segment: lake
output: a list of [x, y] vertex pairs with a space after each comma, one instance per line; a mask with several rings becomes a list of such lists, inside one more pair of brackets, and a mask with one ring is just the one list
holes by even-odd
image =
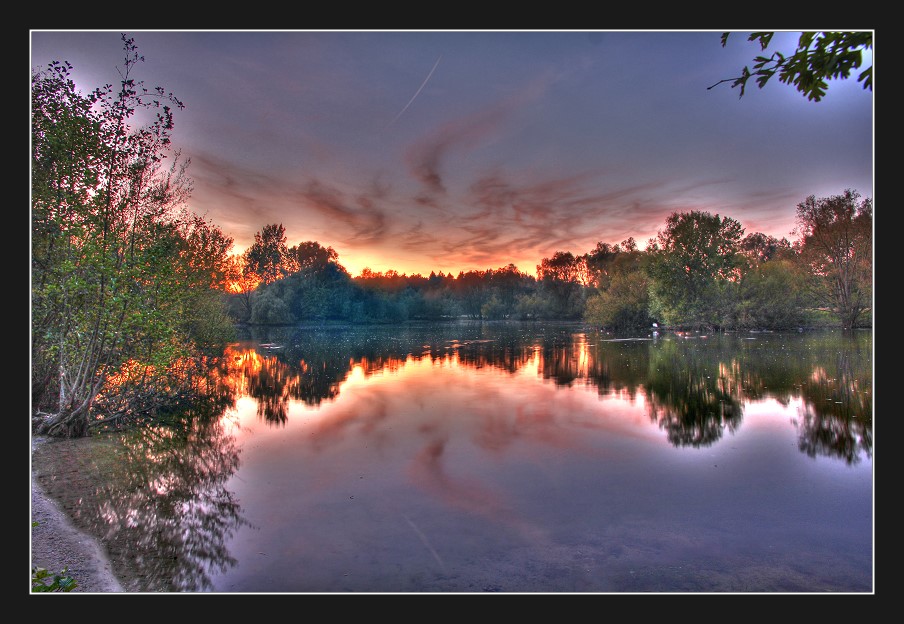
[[177, 429], [153, 428], [127, 435], [44, 443], [34, 453], [35, 472], [52, 493], [81, 492], [68, 511], [107, 546], [115, 569], [127, 590], [244, 593], [644, 593], [788, 593], [873, 591], [874, 543], [872, 333], [829, 331], [610, 335], [583, 324], [457, 322], [396, 325], [248, 329], [209, 380], [225, 406], [220, 414]]

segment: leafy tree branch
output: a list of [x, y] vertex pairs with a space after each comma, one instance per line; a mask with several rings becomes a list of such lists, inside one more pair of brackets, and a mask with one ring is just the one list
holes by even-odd
[[[739, 97], [743, 97], [748, 80], [753, 78], [759, 88], [763, 88], [768, 81], [777, 75], [780, 82], [792, 85], [809, 100], [818, 102], [827, 94], [829, 79], [847, 79], [863, 65], [863, 51], [872, 49], [872, 31], [842, 32], [829, 31], [825, 32], [802, 32], [798, 40], [797, 48], [788, 56], [776, 50], [770, 56], [760, 55], [755, 57], [752, 71], [747, 65], [742, 70], [740, 76], [721, 80], [706, 89], [710, 89], [729, 81], [732, 88], [740, 86]], [[761, 51], [765, 52], [769, 46], [775, 33], [770, 31], [751, 32], [747, 40], [759, 42]], [[863, 83], [863, 88], [872, 91], [872, 64], [859, 73], [857, 81]], [[724, 32], [721, 37], [722, 47], [726, 46], [730, 32]]]

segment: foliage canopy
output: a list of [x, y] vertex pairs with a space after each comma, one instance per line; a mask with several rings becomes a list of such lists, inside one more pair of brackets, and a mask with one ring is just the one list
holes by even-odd
[[[821, 32], [801, 32], [796, 49], [788, 55], [776, 50], [770, 56], [760, 55], [754, 58], [753, 70], [745, 66], [738, 77], [721, 80], [707, 89], [712, 88], [724, 82], [731, 82], [731, 88], [740, 87], [739, 97], [743, 97], [748, 80], [753, 78], [760, 89], [776, 74], [780, 82], [792, 85], [809, 100], [818, 102], [827, 94], [829, 79], [847, 79], [863, 65], [863, 52], [872, 48], [872, 31], [841, 32], [825, 31]], [[770, 31], [751, 32], [747, 40], [759, 43], [761, 51], [765, 51], [769, 46], [775, 33]], [[864, 89], [872, 90], [872, 65], [857, 74], [857, 81], [862, 83]], [[726, 46], [730, 32], [724, 32], [721, 37], [722, 47]]]
[[[31, 222], [32, 226], [32, 395], [40, 433], [72, 437], [87, 435], [91, 428], [150, 414], [185, 388], [175, 372], [183, 359], [199, 354], [202, 347], [222, 344], [232, 332], [218, 289], [225, 275], [227, 252], [233, 241], [213, 225], [188, 211], [185, 204], [192, 190], [186, 162], [171, 145], [174, 108], [183, 109], [182, 102], [162, 89], [148, 90], [132, 74], [142, 59], [133, 40], [123, 35], [124, 61], [119, 89], [106, 84], [86, 96], [78, 92], [70, 76], [71, 64], [53, 61], [42, 71], [33, 71], [31, 96], [32, 138]], [[148, 124], [134, 128], [130, 122], [139, 110], [150, 113]]]

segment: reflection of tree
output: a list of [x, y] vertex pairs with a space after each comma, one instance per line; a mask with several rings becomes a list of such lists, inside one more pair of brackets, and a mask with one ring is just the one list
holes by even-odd
[[[596, 387], [601, 395], [617, 392], [646, 394], [652, 419], [663, 428], [674, 445], [706, 446], [720, 439], [726, 426], [731, 431], [740, 425], [744, 403], [772, 398], [786, 406], [797, 396], [806, 402], [801, 426], [801, 449], [809, 454], [825, 453], [851, 460], [860, 448], [871, 453], [870, 335], [864, 332], [854, 335], [839, 332], [715, 334], [703, 339], [697, 335], [686, 338], [670, 334], [654, 340], [612, 339], [606, 335], [585, 332], [579, 325], [474, 322], [396, 326], [269, 328], [248, 336], [254, 341], [229, 353], [235, 392], [257, 398], [259, 414], [271, 423], [286, 423], [289, 400], [300, 400], [311, 406], [336, 397], [342, 383], [356, 366], [367, 375], [400, 369], [408, 359], [452, 360], [468, 368], [495, 368], [513, 373], [537, 361], [539, 375], [565, 387], [581, 380]], [[838, 361], [832, 375], [825, 371], [826, 363]], [[856, 440], [845, 443], [843, 431]]]
[[230, 436], [226, 435], [220, 422], [196, 419], [194, 423], [181, 426], [149, 426], [110, 440], [111, 445], [98, 441], [92, 464], [78, 470], [79, 482], [92, 485], [97, 495], [82, 497], [77, 508], [70, 511], [78, 523], [101, 535], [121, 579], [134, 579], [127, 591], [204, 591], [212, 588], [211, 575], [216, 571], [224, 571], [236, 563], [226, 549], [227, 540], [237, 528], [246, 523], [240, 516], [240, 506], [224, 485], [239, 465], [239, 452]]
[[[454, 351], [460, 364], [472, 368], [497, 368], [513, 374], [521, 369], [533, 356], [533, 348], [531, 344], [516, 336], [501, 333], [492, 338], [488, 338], [449, 342], [444, 348], [447, 352]], [[436, 352], [435, 358], [440, 357], [440, 352]]]
[[287, 392], [286, 383], [289, 376], [287, 372], [288, 367], [280, 362], [275, 358], [261, 358], [254, 371], [246, 375], [248, 395], [257, 400], [257, 413], [269, 423], [274, 424], [285, 424], [287, 417]]
[[[743, 402], [773, 398], [786, 406], [795, 396], [804, 399], [799, 448], [810, 455], [828, 454], [854, 462], [860, 450], [871, 454], [872, 438], [870, 353], [872, 342], [869, 333], [819, 332], [810, 334], [770, 333], [738, 336], [724, 335], [701, 339], [672, 339], [660, 341], [651, 348], [649, 379], [646, 383], [655, 417], [670, 434], [670, 439], [681, 444], [707, 444], [719, 438], [723, 419], [731, 427], [739, 426]], [[836, 363], [834, 376], [825, 372], [826, 363]]]
[[634, 397], [647, 380], [651, 347], [651, 343], [647, 341], [616, 341], [602, 340], [589, 347], [587, 373], [588, 381], [598, 388], [600, 395], [617, 392], [625, 392]]
[[741, 371], [736, 378], [746, 400], [773, 397], [786, 405], [794, 396], [803, 399], [799, 424], [799, 449], [811, 456], [822, 454], [841, 458], [855, 464], [861, 451], [871, 455], [872, 439], [871, 359], [872, 337], [869, 332], [843, 332], [838, 331], [798, 334], [760, 334], [756, 340], [747, 341], [737, 353]]
[[428, 357], [435, 360], [455, 356], [460, 364], [472, 367], [498, 367], [514, 373], [531, 357], [532, 349], [520, 332], [523, 326], [513, 325], [473, 323], [462, 325], [431, 325], [403, 327], [369, 327], [364, 330], [354, 327], [265, 328], [249, 335], [250, 342], [232, 347], [226, 353], [237, 391], [258, 400], [258, 412], [268, 423], [285, 424], [289, 400], [299, 400], [309, 405], [317, 405], [338, 395], [339, 389], [354, 367], [360, 366], [366, 376], [376, 373], [397, 370], [411, 357], [417, 359]]
[[823, 455], [841, 458], [851, 465], [859, 462], [861, 449], [869, 458], [872, 447], [872, 408], [870, 355], [861, 336], [846, 336], [842, 335], [841, 340], [848, 342], [847, 348], [836, 351], [834, 377], [825, 368], [816, 368], [804, 388], [805, 403], [798, 423], [799, 433], [799, 448], [809, 456]]
[[707, 345], [696, 344], [691, 348], [682, 340], [663, 341], [659, 348], [652, 350], [648, 380], [645, 384], [651, 417], [668, 435], [669, 440], [676, 446], [708, 446], [720, 439], [726, 426], [733, 431], [740, 425], [743, 411], [739, 400], [740, 396], [732, 393], [725, 377], [720, 375], [719, 360], [712, 358]]
[[280, 345], [278, 351], [251, 345], [243, 347], [231, 347], [229, 352], [234, 372], [241, 377], [240, 392], [258, 400], [258, 414], [271, 424], [285, 424], [289, 400], [298, 400], [310, 405], [317, 405], [338, 395], [340, 385], [347, 377], [351, 369], [347, 356], [340, 350], [332, 349], [325, 343], [308, 344], [291, 347]]
[[322, 401], [335, 398], [338, 394], [340, 385], [347, 377], [352, 367], [350, 363], [350, 353], [333, 341], [282, 333], [275, 337], [267, 336], [262, 343], [261, 338], [229, 347], [226, 353], [227, 372], [232, 378], [231, 384], [240, 395], [249, 396], [257, 400], [258, 415], [271, 424], [285, 425], [288, 416], [288, 404], [290, 400], [298, 400], [310, 405], [319, 405]]
[[582, 377], [580, 351], [571, 344], [563, 344], [556, 342], [548, 343], [544, 342], [540, 351], [541, 355], [541, 371], [544, 379], [552, 379], [557, 385], [569, 386]]
[[830, 415], [818, 415], [811, 405], [805, 405], [802, 410], [799, 424], [800, 434], [798, 445], [801, 451], [812, 457], [822, 455], [841, 458], [848, 464], [855, 464], [860, 462], [859, 452], [863, 449], [870, 456], [871, 440], [870, 430], [857, 421]]

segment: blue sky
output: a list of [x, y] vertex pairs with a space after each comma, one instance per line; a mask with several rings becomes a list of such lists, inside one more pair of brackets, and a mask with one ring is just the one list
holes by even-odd
[[[817, 104], [775, 78], [762, 90], [751, 84], [742, 99], [727, 83], [707, 90], [721, 79], [733, 77], [761, 51], [739, 31], [724, 49], [717, 31], [129, 31], [145, 59], [134, 75], [149, 87], [162, 86], [186, 103], [175, 119], [174, 143], [189, 160], [194, 189], [188, 206], [234, 238], [236, 254], [245, 249], [265, 224], [283, 223], [289, 244], [312, 240], [334, 248], [353, 276], [365, 268], [413, 273], [498, 268], [511, 262], [528, 274], [558, 250], [582, 254], [601, 242], [616, 243], [632, 236], [642, 248], [674, 211], [702, 210], [738, 219], [747, 231], [793, 239], [795, 207], [809, 195], [830, 196], [851, 188], [870, 198], [873, 191], [873, 95], [854, 80], [832, 83], [827, 96]], [[56, 59], [70, 61], [78, 87], [85, 93], [105, 83], [117, 83], [123, 56], [120, 31], [31, 31], [30, 71]], [[769, 49], [792, 50], [799, 33], [779, 33]]]

